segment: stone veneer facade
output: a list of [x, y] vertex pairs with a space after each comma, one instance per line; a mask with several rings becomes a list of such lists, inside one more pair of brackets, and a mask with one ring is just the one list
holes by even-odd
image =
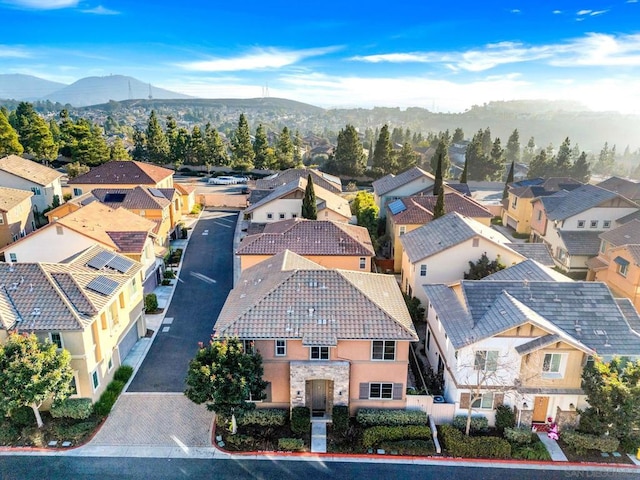
[[328, 389], [327, 413], [331, 413], [331, 407], [335, 405], [348, 405], [349, 393], [349, 381], [350, 363], [347, 361], [292, 361], [290, 364], [290, 404], [291, 408], [301, 406], [310, 406], [307, 402], [311, 400], [307, 398], [307, 382], [311, 380], [329, 380], [333, 384]]

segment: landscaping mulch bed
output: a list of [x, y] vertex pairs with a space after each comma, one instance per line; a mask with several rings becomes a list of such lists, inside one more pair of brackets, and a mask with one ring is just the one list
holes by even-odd
[[250, 425], [238, 427], [237, 433], [233, 436], [226, 425], [216, 425], [216, 437], [221, 436], [224, 443], [224, 449], [228, 451], [274, 451], [278, 450], [278, 440], [281, 438], [301, 438], [304, 442], [306, 451], [310, 451], [310, 433], [305, 435], [297, 434], [292, 432], [289, 425], [267, 427]]
[[[76, 420], [65, 418], [53, 418], [46, 412], [40, 412], [44, 423], [44, 428], [38, 429], [34, 419], [33, 423], [25, 426], [15, 424], [8, 418], [0, 420], [0, 445], [18, 447], [69, 447], [81, 445], [90, 439], [102, 421], [102, 418], [94, 415], [84, 420]], [[50, 442], [57, 442], [57, 445], [49, 445]]]
[[589, 462], [600, 463], [615, 464], [634, 465], [633, 461], [628, 456], [626, 453], [620, 452], [620, 456], [614, 456], [610, 454], [607, 456], [602, 456], [601, 452], [596, 450], [589, 450], [584, 454], [578, 455], [560, 439], [557, 442], [565, 455], [570, 462]]

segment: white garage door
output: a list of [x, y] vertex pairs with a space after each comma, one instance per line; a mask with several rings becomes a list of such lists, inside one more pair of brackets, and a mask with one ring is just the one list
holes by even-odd
[[136, 343], [138, 339], [138, 320], [129, 330], [124, 336], [118, 346], [120, 356], [120, 360], [122, 363], [130, 351]]

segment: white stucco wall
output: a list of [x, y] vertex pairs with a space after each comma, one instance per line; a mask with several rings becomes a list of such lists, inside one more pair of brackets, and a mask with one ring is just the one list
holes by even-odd
[[79, 252], [96, 244], [96, 242], [63, 226], [55, 224], [52, 224], [25, 237], [18, 242], [9, 245], [5, 251], [5, 257], [8, 262], [14, 253], [18, 262], [59, 262]]

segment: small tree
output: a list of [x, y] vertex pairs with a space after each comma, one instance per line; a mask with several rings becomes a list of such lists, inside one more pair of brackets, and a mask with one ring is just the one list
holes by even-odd
[[375, 202], [373, 194], [364, 190], [357, 193], [351, 205], [352, 212], [357, 218], [358, 225], [367, 228], [372, 239], [377, 238], [378, 223], [379, 209]]
[[489, 260], [485, 251], [477, 262], [469, 261], [470, 270], [464, 274], [464, 279], [473, 280], [479, 280], [489, 275], [504, 269], [505, 265], [501, 263], [499, 254], [496, 259], [492, 261]]
[[313, 181], [311, 176], [309, 173], [307, 180], [307, 185], [305, 189], [305, 193], [302, 204], [302, 217], [306, 219], [313, 220], [317, 220], [317, 207]]
[[201, 345], [194, 359], [190, 362], [186, 380], [187, 387], [184, 393], [192, 401], [197, 404], [207, 403], [207, 408], [224, 419], [230, 418], [233, 413], [240, 413], [255, 408], [253, 401], [263, 400], [265, 396], [264, 391], [268, 383], [262, 379], [263, 372], [262, 359], [258, 353], [244, 352], [242, 343], [236, 338], [226, 339], [214, 339], [206, 346]]
[[9, 334], [6, 344], [0, 345], [0, 404], [9, 411], [26, 406], [33, 410], [39, 429], [44, 426], [39, 409], [43, 402], [48, 399], [61, 400], [68, 396], [73, 375], [73, 371], [70, 365], [71, 356], [67, 350], [58, 350], [57, 346], [50, 342], [41, 343], [34, 334], [21, 334], [14, 332]]

